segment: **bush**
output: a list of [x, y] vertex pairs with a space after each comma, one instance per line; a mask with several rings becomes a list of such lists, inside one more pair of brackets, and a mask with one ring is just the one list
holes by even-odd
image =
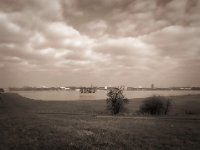
[[145, 99], [140, 107], [140, 112], [144, 114], [159, 115], [167, 115], [167, 113], [168, 113], [171, 106], [171, 100], [172, 99], [161, 96], [151, 96], [153, 97], [149, 97]]
[[0, 88], [0, 93], [4, 93], [5, 92], [3, 88]]
[[107, 101], [107, 106], [108, 110], [110, 110], [113, 114], [117, 114], [122, 110], [123, 110], [125, 102], [126, 103], [128, 103], [128, 99], [124, 97], [126, 96], [123, 95], [123, 90], [121, 89], [115, 88], [113, 88], [109, 90], [107, 94], [108, 97], [106, 101]]
[[185, 110], [185, 114], [190, 115], [194, 115], [199, 114], [197, 112], [190, 110]]

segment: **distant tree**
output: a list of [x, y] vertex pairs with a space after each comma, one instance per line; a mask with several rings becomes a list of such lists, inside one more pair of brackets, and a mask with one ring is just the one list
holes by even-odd
[[0, 88], [0, 93], [4, 93], [5, 92], [3, 88]]
[[159, 115], [167, 115], [167, 113], [168, 113], [171, 106], [172, 105], [171, 100], [172, 99], [161, 96], [155, 96], [154, 94], [154, 96], [146, 98], [142, 103], [140, 107], [140, 112], [144, 114]]
[[117, 114], [124, 108], [124, 104], [127, 103], [128, 103], [128, 99], [124, 97], [126, 96], [123, 95], [123, 89], [121, 88], [122, 89], [118, 88], [113, 88], [109, 90], [107, 94], [108, 97], [106, 101], [107, 101], [107, 106], [108, 110], [110, 110], [113, 114]]
[[1, 93], [4, 93], [4, 89], [2, 88], [0, 88], [0, 99], [0, 103], [4, 103], [3, 102], [2, 94]]

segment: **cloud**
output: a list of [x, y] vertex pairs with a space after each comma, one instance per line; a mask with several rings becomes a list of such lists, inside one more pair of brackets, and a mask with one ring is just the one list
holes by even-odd
[[[8, 0], [0, 0], [0, 7], [0, 76], [4, 79], [0, 85], [5, 86], [17, 85], [21, 86], [26, 83], [31, 85], [38, 84], [55, 85], [59, 83], [64, 85], [71, 84], [77, 85], [94, 83], [99, 84], [126, 84], [131, 86], [144, 84], [143, 85], [147, 86], [154, 82], [159, 85], [163, 86], [182, 85], [200, 85], [200, 80], [198, 79], [200, 66], [199, 61], [200, 52], [199, 47], [200, 27], [200, 0], [150, 0], [146, 1], [134, 0], [69, 0], [48, 1], [32, 0], [27, 1], [23, 0], [14, 1]], [[27, 76], [24, 79], [20, 76]]]
[[199, 44], [197, 41], [197, 40], [200, 35], [200, 29], [195, 27], [191, 27], [175, 26], [170, 26], [142, 38], [145, 40], [145, 41], [154, 45], [160, 49], [160, 51], [159, 51], [162, 56], [168, 56], [178, 58], [184, 57], [188, 58], [192, 57], [193, 58], [198, 57], [200, 53], [199, 48], [200, 45]]
[[11, 42], [18, 43], [23, 43], [26, 39], [28, 35], [25, 33], [21, 33], [22, 31], [21, 27], [14, 23], [9, 19], [7, 14], [3, 13], [0, 13], [0, 31], [1, 35], [0, 39], [0, 43], [13, 43]]
[[51, 23], [50, 25], [48, 25], [47, 29], [46, 34], [49, 34], [46, 36], [51, 37], [57, 39], [62, 38], [60, 39], [65, 38], [73, 38], [74, 36], [78, 36], [79, 34], [80, 33], [71, 27], [66, 25], [62, 22], [55, 22]]
[[154, 50], [152, 45], [149, 45], [145, 43], [138, 39], [134, 38], [124, 38], [108, 39], [108, 38], [97, 45], [99, 46], [94, 47], [95, 51], [102, 53], [114, 55], [124, 56], [149, 56], [154, 55]]

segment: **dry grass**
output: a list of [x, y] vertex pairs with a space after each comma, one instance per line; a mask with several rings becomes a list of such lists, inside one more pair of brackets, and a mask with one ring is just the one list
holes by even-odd
[[[34, 150], [39, 149], [45, 150], [46, 149], [151, 149], [175, 149], [173, 150], [182, 149], [200, 149], [200, 120], [182, 120], [142, 119], [137, 118], [133, 119], [125, 119], [116, 117], [110, 118], [97, 118], [93, 115], [110, 115], [106, 110], [106, 101], [100, 101], [54, 102], [33, 101], [33, 100], [26, 99], [14, 94], [3, 94], [4, 103], [0, 105], [0, 149], [4, 150], [11, 149], [17, 149], [21, 150], [26, 149]], [[170, 116], [180, 116], [189, 117], [192, 115], [185, 115], [185, 108], [195, 111], [195, 116], [198, 117], [200, 104], [200, 95], [195, 96], [187, 96], [173, 97], [174, 101], [174, 106], [171, 112]], [[127, 108], [126, 115], [136, 115], [136, 113], [142, 100], [137, 98], [136, 100], [131, 100]], [[38, 114], [38, 112], [51, 112], [55, 114]], [[56, 114], [56, 112], [65, 112], [68, 114]], [[82, 114], [84, 115], [73, 115], [73, 113]]]

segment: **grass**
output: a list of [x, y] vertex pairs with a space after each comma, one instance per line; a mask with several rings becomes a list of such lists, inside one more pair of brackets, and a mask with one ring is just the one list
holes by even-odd
[[[3, 94], [2, 97], [4, 102], [0, 104], [0, 149], [4, 150], [15, 149], [21, 150], [26, 149], [34, 150], [39, 149], [45, 150], [50, 149], [109, 149], [107, 150], [114, 149], [161, 149], [165, 150], [170, 149], [186, 149], [200, 149], [200, 120], [189, 120], [183, 119], [182, 120], [170, 119], [145, 119], [136, 118], [128, 119], [121, 117], [113, 117], [109, 118], [97, 117], [94, 116], [110, 115], [110, 112], [106, 110], [106, 101], [69, 101], [65, 102], [57, 101], [36, 101], [25, 98], [15, 94]], [[188, 115], [184, 111], [189, 109], [195, 112], [195, 117], [199, 119], [200, 95], [192, 95], [190, 96], [181, 96], [173, 97], [173, 106], [169, 116], [171, 118], [179, 116], [186, 118], [192, 117]], [[138, 116], [135, 112], [139, 109], [142, 99], [135, 99], [130, 101], [127, 107], [127, 111], [119, 115], [133, 116], [131, 117]]]

